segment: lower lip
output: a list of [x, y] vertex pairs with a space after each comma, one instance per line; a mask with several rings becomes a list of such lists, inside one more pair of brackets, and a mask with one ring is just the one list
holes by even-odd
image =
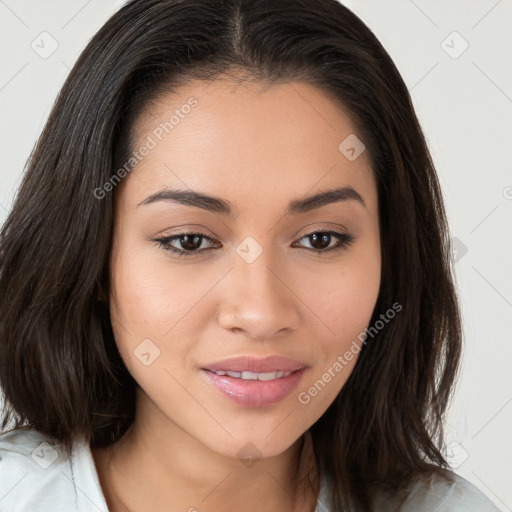
[[306, 369], [304, 368], [293, 372], [288, 376], [267, 381], [251, 380], [247, 380], [226, 376], [228, 375], [221, 376], [209, 370], [201, 370], [212, 384], [220, 391], [235, 402], [241, 405], [252, 407], [264, 407], [276, 404], [282, 400], [292, 392], [298, 385]]

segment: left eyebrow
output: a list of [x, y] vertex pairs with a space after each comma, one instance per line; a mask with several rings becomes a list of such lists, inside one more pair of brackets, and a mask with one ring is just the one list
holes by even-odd
[[[197, 207], [215, 213], [231, 216], [233, 216], [234, 211], [230, 202], [220, 198], [203, 194], [192, 190], [176, 190], [164, 189], [149, 196], [137, 205], [137, 207], [144, 205], [162, 201], [169, 202], [174, 202], [188, 206]], [[288, 206], [287, 211], [287, 215], [295, 215], [305, 213], [333, 203], [353, 200], [360, 203], [366, 209], [366, 205], [362, 197], [356, 190], [349, 186], [327, 190], [305, 198], [291, 201]]]
[[327, 190], [306, 198], [290, 202], [287, 212], [288, 215], [293, 215], [305, 213], [329, 204], [350, 200], [354, 200], [358, 202], [366, 208], [366, 205], [361, 195], [356, 190], [349, 186]]

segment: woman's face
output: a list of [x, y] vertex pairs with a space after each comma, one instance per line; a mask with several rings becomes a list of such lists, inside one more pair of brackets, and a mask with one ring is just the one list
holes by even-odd
[[[264, 457], [281, 454], [325, 412], [347, 380], [357, 360], [362, 333], [368, 325], [379, 293], [381, 265], [377, 191], [367, 152], [356, 137], [351, 120], [322, 91], [300, 82], [266, 88], [248, 83], [238, 86], [226, 79], [210, 83], [194, 82], [150, 104], [135, 125], [132, 161], [136, 166], [116, 190], [116, 222], [111, 260], [111, 313], [115, 338], [125, 364], [141, 388], [137, 411], [148, 428], [166, 435], [176, 431], [224, 455]], [[311, 201], [307, 199], [333, 189], [343, 189], [332, 196]], [[170, 195], [180, 190], [181, 200]], [[186, 257], [170, 251], [187, 251]], [[265, 360], [272, 355], [286, 359]]]

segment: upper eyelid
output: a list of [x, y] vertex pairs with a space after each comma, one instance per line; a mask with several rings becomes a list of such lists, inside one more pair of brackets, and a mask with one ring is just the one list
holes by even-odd
[[[326, 222], [327, 226], [318, 228], [311, 227], [318, 223], [312, 223], [297, 231], [295, 233], [292, 237], [297, 238], [302, 229], [307, 230], [300, 238], [314, 233], [331, 231], [343, 234], [348, 234], [354, 232], [343, 225]], [[198, 226], [196, 227], [192, 226], [191, 228], [181, 227], [182, 230], [175, 233], [161, 235], [160, 238], [169, 238], [183, 236], [188, 234], [193, 235], [199, 235], [211, 239], [216, 239], [215, 235], [210, 235], [205, 232], [209, 229]], [[166, 231], [162, 232], [166, 234]]]
[[[207, 240], [213, 243], [219, 243], [215, 238], [208, 235], [199, 231], [189, 230], [191, 231], [184, 231], [166, 236], [162, 236], [156, 240], [169, 242], [178, 239], [183, 236], [190, 235], [198, 235]], [[353, 235], [346, 230], [343, 229], [337, 230], [333, 228], [321, 228], [311, 230], [300, 236], [295, 238], [296, 241], [302, 240], [304, 238], [316, 233], [322, 233], [326, 232], [330, 233], [334, 233], [338, 235], [345, 235], [353, 237]]]
[[[167, 237], [153, 240], [157, 243], [165, 250], [183, 257], [200, 257], [217, 248], [218, 244], [215, 238], [197, 231], [183, 231], [183, 232], [171, 235]], [[337, 244], [324, 250], [320, 249], [303, 248], [306, 250], [316, 252], [322, 255], [327, 255], [342, 250], [351, 245], [357, 236], [348, 232], [344, 226], [342, 230], [334, 229], [318, 229], [309, 231], [298, 238], [294, 237], [295, 243], [314, 234], [327, 232], [332, 233], [337, 240]], [[172, 246], [170, 242], [187, 235], [198, 235], [203, 238], [206, 238], [213, 243], [213, 246], [192, 251], [189, 251]]]

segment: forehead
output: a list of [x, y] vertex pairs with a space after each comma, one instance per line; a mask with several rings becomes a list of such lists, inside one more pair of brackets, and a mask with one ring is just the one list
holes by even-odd
[[319, 189], [343, 185], [361, 189], [365, 195], [373, 195], [374, 182], [368, 155], [365, 150], [356, 160], [349, 160], [339, 147], [349, 137], [360, 137], [349, 114], [321, 90], [305, 83], [295, 82], [270, 85], [252, 82], [237, 83], [228, 79], [219, 79], [212, 82], [196, 81], [164, 94], [146, 106], [133, 128], [133, 151], [146, 145], [151, 147], [130, 174], [125, 192], [133, 204], [146, 192], [155, 192], [159, 188], [189, 188], [234, 200], [235, 206], [241, 207], [257, 197], [258, 201], [289, 202], [289, 197], [300, 197]]

